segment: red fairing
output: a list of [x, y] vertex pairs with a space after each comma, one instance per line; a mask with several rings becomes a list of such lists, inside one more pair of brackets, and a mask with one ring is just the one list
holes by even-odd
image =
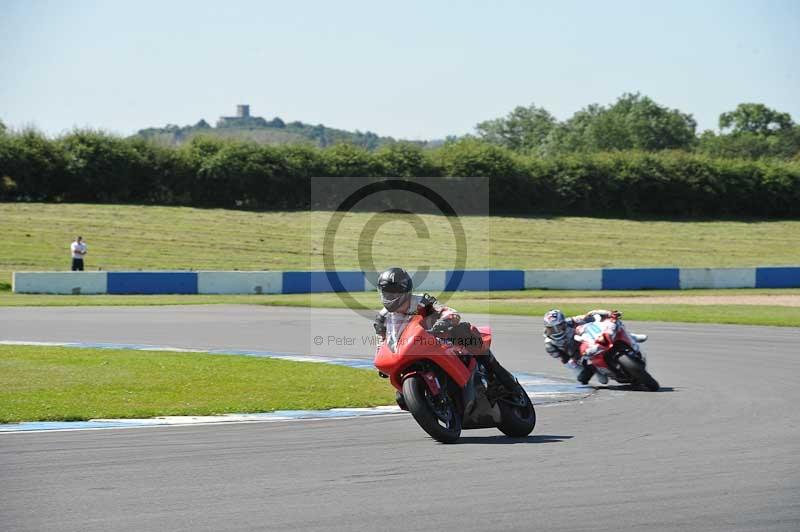
[[620, 326], [617, 330], [617, 334], [615, 340], [616, 341], [620, 341], [624, 343], [629, 346], [633, 346], [633, 341], [628, 334], [624, 327]]
[[[393, 386], [398, 390], [402, 390], [402, 378], [405, 374], [404, 370], [415, 363], [426, 360], [435, 363], [450, 376], [457, 385], [463, 388], [468, 381], [476, 364], [475, 358], [470, 358], [468, 367], [459, 357], [455, 348], [451, 345], [444, 344], [425, 330], [422, 325], [422, 316], [413, 316], [403, 331], [397, 343], [397, 352], [393, 352], [388, 346], [387, 342], [383, 342], [376, 353], [374, 364], [377, 369], [388, 376]], [[489, 328], [482, 328], [481, 332], [485, 342], [487, 338], [491, 342], [491, 332]], [[426, 372], [421, 374], [430, 388], [431, 385]]]
[[492, 334], [491, 327], [485, 326], [480, 326], [476, 328], [481, 335], [483, 342], [482, 351], [486, 352], [490, 349], [492, 338]]

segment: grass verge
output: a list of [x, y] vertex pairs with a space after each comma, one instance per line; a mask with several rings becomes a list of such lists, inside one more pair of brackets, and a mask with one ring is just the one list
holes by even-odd
[[[332, 293], [306, 294], [242, 295], [73, 295], [17, 294], [0, 289], [0, 307], [35, 306], [132, 306], [242, 304], [277, 306], [291, 306], [325, 308], [346, 308], [340, 297]], [[448, 301], [498, 306], [497, 300], [534, 299], [558, 299], [567, 302], [571, 299], [584, 298], [629, 298], [658, 297], [739, 296], [800, 295], [799, 289], [724, 289], [613, 291], [545, 290], [530, 290], [491, 292], [461, 292], [444, 294]], [[372, 308], [377, 302], [374, 292], [350, 293], [359, 304]]]
[[305, 363], [239, 356], [118, 350], [30, 346], [0, 346], [0, 422], [41, 421], [73, 421], [97, 418], [144, 418], [162, 415], [209, 415], [213, 414], [267, 412], [276, 410], [325, 409], [340, 407], [362, 407], [391, 404], [394, 398], [393, 389], [373, 372], [325, 364]]
[[[551, 308], [559, 308], [569, 314], [581, 314], [592, 308], [615, 308], [623, 311], [627, 320], [781, 326], [800, 327], [800, 307], [761, 305], [709, 304], [680, 304], [680, 297], [712, 296], [716, 295], [735, 296], [800, 295], [800, 289], [727, 289], [722, 290], [654, 291], [593, 291], [531, 290], [508, 292], [460, 292], [443, 295], [447, 303], [462, 312], [484, 314], [539, 316]], [[337, 294], [252, 295], [230, 296], [196, 295], [130, 296], [67, 296], [0, 293], [0, 306], [121, 306], [154, 305], [233, 304], [324, 308], [348, 308]], [[375, 309], [378, 303], [374, 292], [351, 293], [357, 303], [367, 309]], [[636, 301], [649, 296], [673, 297], [677, 302], [668, 304], [653, 304]], [[604, 303], [603, 298], [629, 298], [627, 303]], [[577, 298], [597, 298], [593, 303], [575, 302]]]
[[[74, 235], [83, 235], [90, 247], [86, 260], [88, 270], [190, 269], [199, 270], [298, 270], [323, 269], [323, 240], [331, 212], [265, 212], [127, 205], [0, 203], [0, 282], [10, 283], [10, 271], [69, 269], [69, 245]], [[468, 244], [466, 267], [515, 269], [670, 266], [693, 267], [714, 267], [800, 264], [800, 221], [770, 220], [720, 221], [694, 220], [636, 220], [571, 217], [520, 218], [467, 216], [460, 218]], [[360, 269], [358, 257], [370, 252], [378, 270], [395, 264], [400, 255], [407, 268], [452, 269], [455, 251], [452, 231], [444, 216], [354, 212], [346, 215], [336, 236], [333, 257], [337, 269]], [[360, 242], [363, 229], [369, 224], [378, 229], [372, 242]], [[427, 229], [426, 237], [417, 237], [413, 220], [421, 219]]]

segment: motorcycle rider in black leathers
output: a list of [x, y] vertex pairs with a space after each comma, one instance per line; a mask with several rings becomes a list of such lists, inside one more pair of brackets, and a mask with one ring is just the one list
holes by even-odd
[[[379, 276], [377, 285], [383, 307], [375, 318], [374, 325], [375, 331], [383, 343], [387, 332], [387, 324], [391, 325], [394, 320], [407, 320], [410, 315], [423, 315], [423, 327], [434, 336], [451, 341], [456, 344], [464, 347], [481, 363], [488, 369], [507, 390], [514, 390], [517, 385], [514, 376], [501, 366], [490, 350], [484, 348], [482, 338], [478, 330], [467, 322], [461, 321], [461, 317], [454, 309], [438, 304], [435, 298], [428, 294], [412, 294], [413, 283], [409, 274], [402, 268], [394, 267], [386, 270]], [[401, 408], [406, 409], [404, 400], [401, 393], [397, 391], [397, 401]]]

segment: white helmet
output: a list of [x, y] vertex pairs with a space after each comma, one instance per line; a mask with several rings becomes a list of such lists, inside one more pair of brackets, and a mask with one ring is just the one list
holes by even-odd
[[543, 320], [545, 329], [544, 331], [544, 335], [551, 340], [552, 343], [559, 347], [566, 345], [567, 339], [568, 325], [563, 312], [557, 309], [552, 309], [545, 314]]

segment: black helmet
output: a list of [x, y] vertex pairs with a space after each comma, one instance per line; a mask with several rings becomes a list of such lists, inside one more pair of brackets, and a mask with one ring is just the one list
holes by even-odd
[[413, 284], [410, 276], [404, 269], [397, 267], [387, 269], [378, 278], [377, 285], [383, 306], [390, 312], [395, 312], [402, 308], [410, 299]]

